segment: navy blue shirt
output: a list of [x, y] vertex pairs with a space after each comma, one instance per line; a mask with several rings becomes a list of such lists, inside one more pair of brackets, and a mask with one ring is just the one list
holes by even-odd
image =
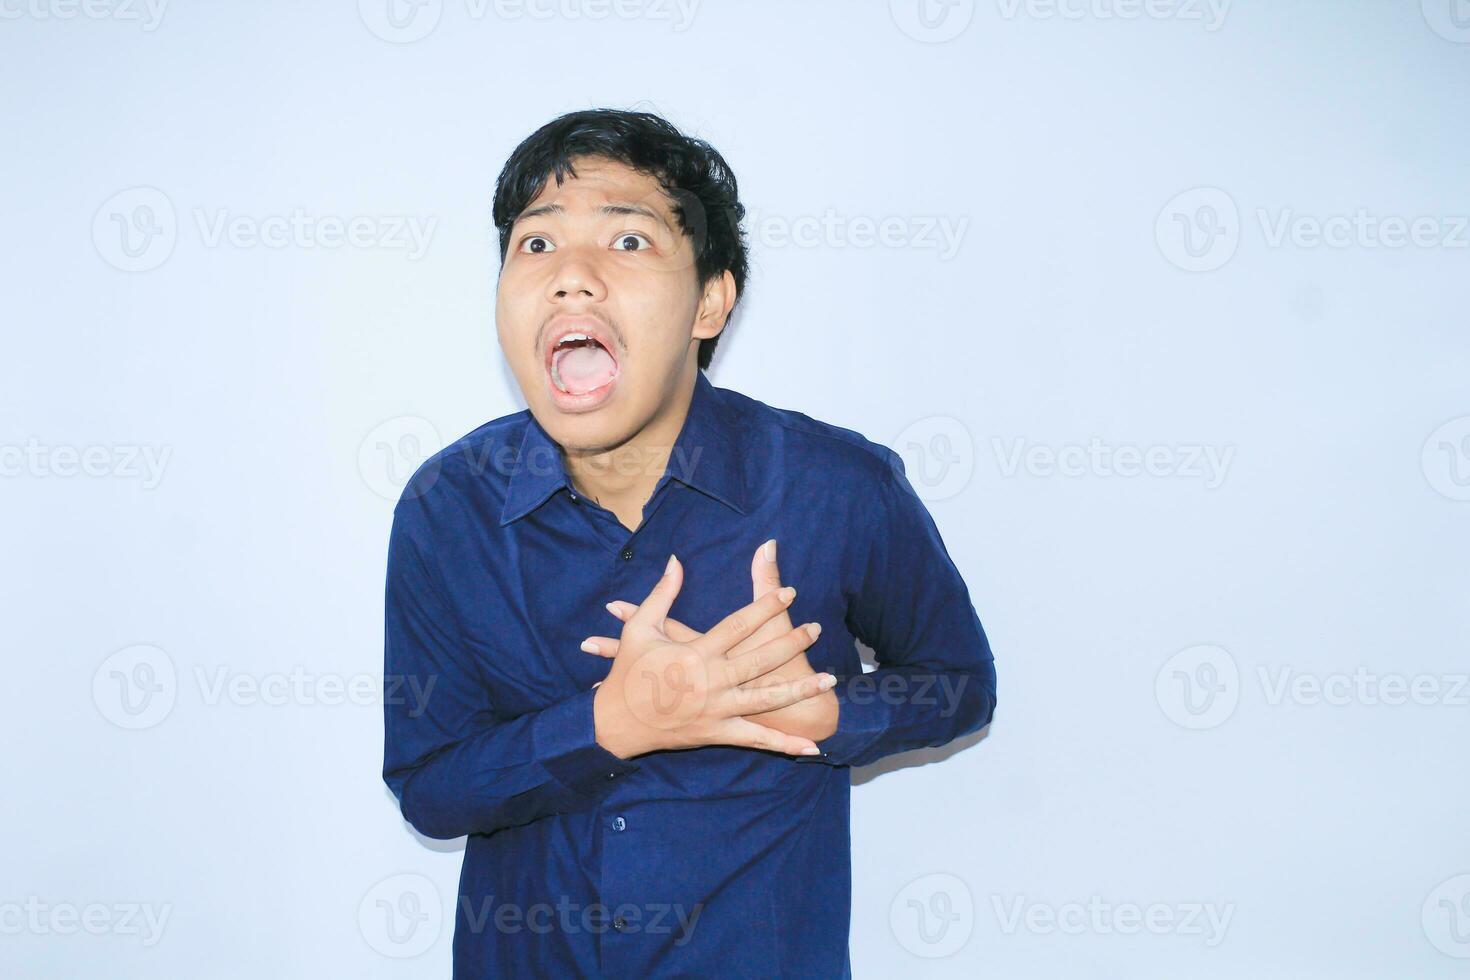
[[[432, 839], [468, 836], [455, 909], [455, 978], [556, 976], [655, 977], [850, 977], [850, 768], [903, 750], [940, 745], [989, 723], [996, 703], [993, 657], [964, 582], [895, 452], [856, 433], [713, 385], [700, 370], [686, 421], [635, 532], [574, 489], [557, 447], [527, 410], [492, 420], [421, 465], [394, 509], [386, 587], [385, 690], [427, 690], [427, 699], [385, 697], [385, 778], [410, 825]], [[686, 576], [669, 615], [702, 632], [752, 600], [751, 561], [761, 542], [777, 537], [782, 582], [797, 587], [791, 622], [819, 621], [824, 631], [806, 653], [814, 669], [836, 675], [840, 722], [819, 756], [797, 757], [728, 745], [652, 752], [623, 761], [594, 741], [593, 689], [612, 663], [578, 648], [587, 635], [618, 635], [622, 624], [603, 607], [612, 598], [641, 603], [677, 552]], [[855, 639], [873, 649], [879, 669], [864, 673]]]

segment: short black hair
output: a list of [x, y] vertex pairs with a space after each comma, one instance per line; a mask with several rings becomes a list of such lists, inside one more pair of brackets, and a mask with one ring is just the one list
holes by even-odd
[[[722, 155], [706, 142], [686, 135], [660, 116], [648, 112], [602, 108], [569, 112], [542, 126], [519, 144], [511, 154], [497, 180], [492, 219], [498, 231], [502, 268], [507, 257], [511, 228], [518, 215], [541, 193], [549, 176], [554, 176], [559, 187], [568, 176], [575, 177], [572, 160], [585, 157], [618, 161], [657, 180], [667, 195], [681, 232], [692, 239], [697, 280], [701, 288], [728, 270], [734, 279], [737, 305], [749, 271], [748, 247], [740, 224], [746, 211], [739, 201], [737, 181]], [[700, 370], [708, 368], [721, 334], [700, 341], [697, 359]]]

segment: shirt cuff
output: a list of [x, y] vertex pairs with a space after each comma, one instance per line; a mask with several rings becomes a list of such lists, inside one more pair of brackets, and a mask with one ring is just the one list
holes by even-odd
[[640, 768], [639, 764], [619, 757], [596, 742], [593, 700], [597, 690], [590, 689], [541, 711], [532, 724], [532, 737], [535, 753], [542, 766], [559, 782], [572, 791], [583, 795], [600, 796], [606, 793], [611, 782]]
[[832, 688], [839, 705], [838, 725], [834, 734], [815, 743], [821, 754], [791, 757], [797, 762], [820, 763], [837, 766], [849, 764], [848, 760], [855, 758], [875, 740], [888, 727], [887, 707], [879, 700], [860, 692], [856, 700], [852, 697], [854, 685], [865, 685], [871, 689], [873, 683], [864, 673], [839, 678], [838, 684]]

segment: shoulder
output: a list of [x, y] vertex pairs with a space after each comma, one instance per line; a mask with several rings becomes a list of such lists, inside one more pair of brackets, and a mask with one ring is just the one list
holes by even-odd
[[421, 462], [406, 482], [395, 509], [401, 512], [407, 509], [426, 512], [475, 498], [504, 499], [505, 490], [519, 454], [531, 415], [527, 408], [488, 421], [453, 440]]
[[821, 419], [796, 409], [774, 406], [740, 392], [728, 389], [719, 389], [722, 400], [737, 421], [749, 458], [770, 460], [772, 469], [790, 479], [800, 480], [806, 477], [820, 481], [827, 487], [839, 486], [856, 490], [871, 490], [888, 485], [905, 472], [902, 458], [893, 448], [854, 429]]

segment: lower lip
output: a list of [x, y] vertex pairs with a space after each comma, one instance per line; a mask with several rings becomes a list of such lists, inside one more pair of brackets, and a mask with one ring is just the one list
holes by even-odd
[[546, 383], [554, 405], [561, 411], [571, 413], [583, 413], [592, 411], [602, 406], [611, 396], [618, 383], [620, 375], [616, 374], [607, 383], [589, 392], [578, 394], [573, 394], [562, 390], [553, 382], [548, 368], [545, 372]]

